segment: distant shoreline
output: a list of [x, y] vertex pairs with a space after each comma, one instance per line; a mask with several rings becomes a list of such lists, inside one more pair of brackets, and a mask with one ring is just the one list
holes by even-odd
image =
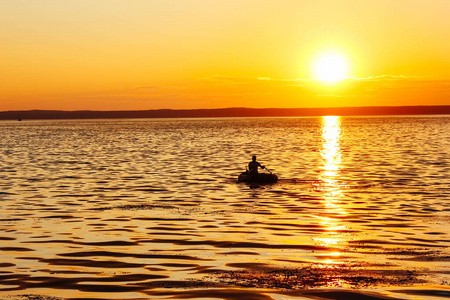
[[61, 119], [98, 119], [141, 118], [201, 118], [242, 117], [286, 117], [319, 116], [333, 115], [346, 116], [383, 115], [423, 115], [450, 114], [450, 105], [445, 106], [377, 106], [355, 107], [306, 108], [246, 108], [242, 107], [234, 108], [204, 109], [179, 109], [175, 110], [169, 109], [141, 110], [105, 111], [81, 110], [76, 111], [46, 110], [8, 111], [4, 111], [0, 112], [0, 120], [20, 120]]

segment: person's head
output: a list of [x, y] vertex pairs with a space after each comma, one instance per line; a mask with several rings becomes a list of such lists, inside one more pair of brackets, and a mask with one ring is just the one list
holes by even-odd
[[252, 157], [252, 161], [256, 161], [256, 155], [253, 155]]

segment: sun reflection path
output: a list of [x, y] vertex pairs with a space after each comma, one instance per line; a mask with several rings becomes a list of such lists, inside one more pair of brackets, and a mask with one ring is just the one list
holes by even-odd
[[[340, 139], [341, 130], [340, 125], [340, 116], [324, 116], [322, 123], [322, 145], [321, 155], [323, 159], [324, 163], [323, 171], [321, 178], [329, 187], [333, 187], [337, 186], [337, 181], [338, 173], [340, 166], [341, 162]], [[333, 191], [329, 191], [332, 193]]]
[[[314, 239], [328, 246], [332, 246], [341, 242], [339, 235], [340, 230], [345, 229], [345, 225], [340, 221], [339, 217], [348, 214], [341, 205], [340, 200], [342, 196], [342, 192], [340, 180], [341, 154], [340, 142], [341, 130], [341, 121], [339, 116], [324, 116], [322, 120], [322, 145], [321, 154], [323, 162], [322, 171], [320, 177], [322, 183], [320, 189], [324, 194], [324, 203], [325, 213], [318, 216], [320, 223], [325, 229], [323, 236]], [[339, 255], [335, 252], [333, 255], [337, 258]]]

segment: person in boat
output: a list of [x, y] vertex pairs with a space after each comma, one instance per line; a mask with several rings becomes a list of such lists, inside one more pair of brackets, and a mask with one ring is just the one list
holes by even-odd
[[256, 159], [256, 155], [254, 155], [252, 156], [252, 160], [248, 165], [248, 172], [250, 175], [254, 175], [258, 174], [258, 167], [261, 167], [262, 169], [266, 168], [260, 164]]
[[[244, 172], [240, 174], [238, 178], [238, 182], [243, 182], [261, 184], [268, 184], [275, 183], [279, 180], [276, 174], [272, 174], [266, 167], [261, 165], [256, 159], [256, 155], [252, 156], [252, 160], [248, 165], [248, 169]], [[266, 169], [271, 174], [263, 173], [258, 173], [258, 168]]]

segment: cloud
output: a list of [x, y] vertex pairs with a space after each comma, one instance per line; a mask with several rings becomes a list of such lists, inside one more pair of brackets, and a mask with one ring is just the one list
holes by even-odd
[[388, 81], [403, 80], [416, 79], [420, 78], [416, 76], [396, 75], [381, 75], [377, 76], [372, 76], [363, 78], [353, 77], [348, 77], [348, 79], [350, 79], [362, 81]]
[[[265, 82], [268, 84], [284, 83], [279, 86], [306, 86], [310, 84], [320, 84], [324, 82], [318, 79], [302, 78], [274, 78], [263, 76], [241, 76], [219, 75], [214, 75], [207, 78], [199, 78], [198, 81], [212, 83], [234, 85], [240, 85], [261, 84], [261, 82]], [[411, 81], [417, 82], [418, 81], [428, 82], [432, 81], [435, 82], [439, 80], [429, 79], [418, 76], [396, 75], [377, 75], [379, 76], [361, 77], [347, 77], [340, 82], [356, 81], [357, 82], [381, 82], [404, 81], [404, 82]], [[448, 80], [440, 80], [439, 81], [448, 82]]]
[[394, 104], [405, 105], [421, 104], [438, 105], [445, 103], [450, 93], [450, 80], [401, 75], [383, 75], [361, 78], [351, 77], [334, 84], [325, 83], [319, 80], [300, 78], [277, 78], [265, 76], [238, 76], [217, 74], [207, 77], [200, 77], [182, 82], [178, 81], [176, 85], [142, 85], [129, 92], [131, 97], [143, 101], [160, 103], [164, 99], [169, 103], [177, 103], [178, 107], [183, 100], [186, 104], [193, 103], [199, 107], [208, 106], [235, 106], [270, 107], [276, 106], [285, 107], [331, 106], [388, 105]]

